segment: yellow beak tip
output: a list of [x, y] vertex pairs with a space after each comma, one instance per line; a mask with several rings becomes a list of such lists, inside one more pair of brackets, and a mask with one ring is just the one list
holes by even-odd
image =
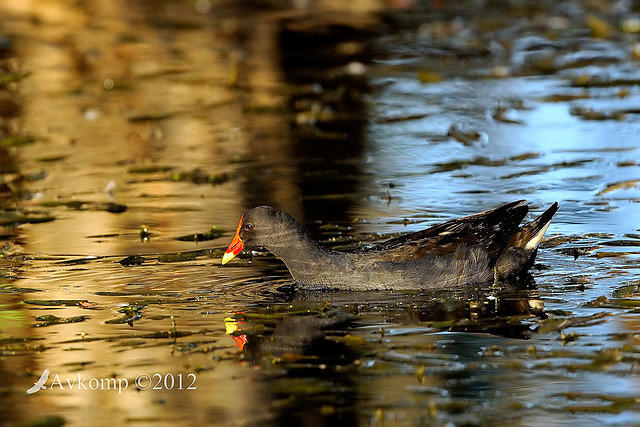
[[222, 261], [222, 265], [224, 265], [229, 262], [229, 261], [235, 257], [236, 256], [232, 253], [225, 253], [223, 256]]

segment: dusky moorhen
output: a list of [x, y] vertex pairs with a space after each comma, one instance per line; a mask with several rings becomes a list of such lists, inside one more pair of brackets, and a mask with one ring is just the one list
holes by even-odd
[[302, 226], [288, 214], [269, 206], [261, 206], [248, 210], [241, 216], [235, 236], [223, 256], [222, 264], [226, 264], [243, 250], [264, 247], [284, 262], [297, 284], [307, 289], [377, 290], [388, 289], [430, 289], [451, 288], [464, 285], [491, 283], [496, 278], [507, 279], [526, 273], [533, 263], [541, 240], [558, 208], [557, 201], [535, 220], [519, 226], [529, 210], [523, 199], [502, 205], [493, 209], [445, 222], [420, 231], [403, 235], [380, 243], [372, 247], [350, 252], [340, 252], [323, 247], [311, 238]]

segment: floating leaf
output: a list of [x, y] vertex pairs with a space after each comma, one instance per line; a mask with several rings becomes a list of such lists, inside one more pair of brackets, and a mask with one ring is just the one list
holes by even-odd
[[23, 303], [33, 305], [48, 306], [80, 306], [85, 303], [92, 304], [85, 300], [24, 300]]
[[595, 321], [598, 321], [611, 313], [601, 312], [590, 316], [580, 316], [565, 318], [553, 318], [542, 321], [535, 331], [536, 333], [541, 334], [577, 326], [585, 326], [591, 324]]
[[7, 137], [0, 138], [0, 148], [18, 147], [25, 145], [30, 144], [36, 141], [36, 138], [32, 136], [9, 136]]
[[69, 201], [48, 201], [40, 202], [39, 205], [43, 207], [48, 207], [50, 208], [63, 206], [75, 210], [102, 210], [113, 213], [121, 213], [127, 210], [127, 206], [113, 202], [103, 203], [85, 201], [75, 200]]
[[212, 240], [222, 236], [224, 233], [224, 229], [214, 226], [212, 226], [210, 230], [206, 232], [187, 235], [178, 237], [177, 240], [184, 241], [193, 241], [195, 242]]
[[162, 113], [156, 114], [150, 113], [133, 115], [127, 118], [128, 121], [133, 123], [137, 122], [158, 121], [169, 118], [174, 114], [168, 113]]
[[427, 70], [420, 70], [417, 75], [418, 80], [422, 83], [426, 84], [431, 83], [437, 83], [442, 81], [444, 77], [440, 74], [436, 72]]
[[613, 30], [609, 23], [603, 19], [599, 17], [592, 14], [588, 14], [585, 19], [587, 26], [591, 29], [593, 37], [600, 38], [608, 38], [612, 34]]
[[50, 415], [28, 421], [21, 426], [26, 427], [60, 427], [67, 423], [63, 417], [55, 415]]
[[6, 212], [0, 211], [0, 225], [5, 226], [10, 225], [14, 225], [26, 223], [33, 224], [41, 223], [53, 221], [55, 218], [51, 216], [45, 214], [25, 212], [26, 213], [14, 212]]
[[402, 122], [406, 121], [419, 120], [424, 118], [428, 116], [427, 114], [411, 114], [407, 115], [391, 116], [377, 118], [374, 123], [384, 124]]
[[144, 263], [145, 259], [144, 257], [135, 255], [131, 255], [126, 257], [119, 261], [117, 262], [124, 266], [127, 266], [140, 265]]
[[166, 172], [174, 168], [171, 166], [148, 165], [150, 166], [138, 166], [132, 167], [128, 169], [128, 173], [135, 174], [148, 174], [160, 172]]
[[67, 158], [69, 156], [65, 155], [59, 155], [57, 156], [48, 156], [37, 158], [36, 160], [40, 162], [44, 162], [48, 163], [51, 162], [55, 162], [63, 160]]
[[30, 72], [26, 72], [24, 73], [4, 73], [0, 74], [0, 84], [14, 83], [19, 81], [27, 77], [31, 74]]
[[57, 316], [51, 315], [45, 315], [41, 316], [37, 316], [36, 320], [40, 322], [33, 325], [35, 328], [48, 326], [60, 324], [75, 323], [81, 322], [87, 320], [90, 316], [78, 316], [63, 318]]
[[158, 256], [158, 261], [163, 262], [172, 262], [189, 261], [193, 260], [197, 258], [198, 254], [194, 252], [187, 252], [183, 253], [177, 252], [179, 253], [165, 254]]
[[640, 183], [640, 179], [635, 179], [633, 180], [629, 180], [612, 183], [607, 185], [605, 189], [596, 194], [597, 196], [601, 196], [610, 192], [616, 191], [616, 190], [632, 188], [636, 187]]

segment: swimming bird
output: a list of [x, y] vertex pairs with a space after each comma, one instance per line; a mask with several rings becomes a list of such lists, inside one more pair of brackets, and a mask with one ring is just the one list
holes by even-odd
[[423, 230], [399, 236], [364, 249], [343, 252], [324, 247], [310, 237], [304, 227], [288, 214], [269, 206], [261, 206], [245, 211], [241, 217], [234, 237], [224, 254], [221, 264], [226, 264], [243, 250], [263, 247], [282, 260], [297, 284], [304, 289], [377, 290], [401, 290], [440, 289], [487, 284], [520, 276], [526, 273], [533, 264], [540, 242], [558, 208], [556, 201], [544, 213], [532, 221], [519, 225], [530, 210], [523, 199], [482, 212], [444, 222]]

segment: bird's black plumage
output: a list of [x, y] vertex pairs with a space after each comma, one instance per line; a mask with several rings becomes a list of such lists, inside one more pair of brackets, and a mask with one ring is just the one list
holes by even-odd
[[490, 210], [441, 223], [420, 231], [403, 235], [380, 243], [364, 250], [341, 252], [325, 248], [310, 238], [302, 226], [289, 215], [272, 207], [262, 206], [248, 210], [243, 214], [237, 236], [243, 242], [244, 248], [264, 247], [283, 261], [298, 284], [308, 288], [332, 288], [353, 290], [450, 288], [474, 283], [481, 284], [493, 281], [496, 273], [503, 278], [518, 276], [531, 268], [541, 239], [558, 207], [556, 202], [536, 219], [520, 227], [520, 224], [529, 211], [524, 199], [502, 205]]

